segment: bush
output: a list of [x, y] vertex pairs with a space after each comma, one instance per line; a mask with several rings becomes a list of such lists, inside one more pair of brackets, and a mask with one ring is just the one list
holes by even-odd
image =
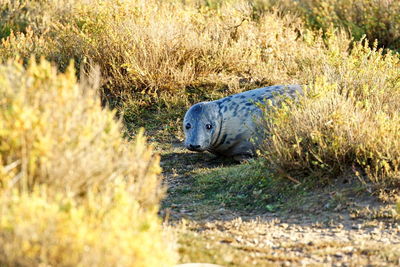
[[71, 9], [77, 1], [68, 1], [60, 0], [56, 1], [40, 0], [2, 0], [0, 7], [0, 12], [2, 15], [0, 18], [0, 39], [8, 37], [13, 32], [21, 32], [25, 33], [29, 28], [33, 29], [37, 35], [45, 34], [53, 23], [64, 20], [64, 15], [72, 12]]
[[[138, 126], [144, 126], [148, 129], [159, 129], [162, 121], [162, 126], [180, 136], [181, 118], [190, 104], [200, 101], [219, 98], [225, 95], [272, 84], [293, 83], [302, 83], [305, 70], [311, 75], [318, 66], [322, 64], [320, 55], [324, 45], [321, 36], [306, 29], [300, 19], [290, 14], [285, 15], [272, 10], [273, 4], [240, 0], [224, 1], [143, 1], [139, 0], [127, 1], [104, 1], [96, 0], [67, 2], [66, 8], [61, 9], [52, 1], [45, 0], [43, 6], [51, 16], [51, 24], [33, 21], [22, 32], [17, 29], [0, 43], [0, 62], [19, 55], [26, 62], [33, 54], [38, 58], [42, 56], [57, 65], [60, 71], [64, 71], [68, 65], [71, 58], [75, 60], [75, 67], [85, 73], [94, 65], [100, 65], [102, 76], [102, 101], [117, 109], [122, 116], [129, 132], [134, 132]], [[18, 17], [19, 13], [13, 13], [12, 17]], [[27, 6], [32, 2], [25, 1]]]
[[[150, 127], [149, 117], [159, 116], [157, 123], [163, 122], [165, 128], [180, 128], [180, 117], [189, 103], [266, 85], [296, 83], [310, 85], [310, 92], [306, 97], [282, 107], [269, 118], [272, 136], [267, 145], [270, 151], [267, 156], [275, 166], [333, 174], [351, 166], [360, 167], [374, 180], [395, 180], [398, 168], [397, 155], [391, 147], [395, 147], [398, 94], [398, 56], [378, 49], [372, 45], [352, 44], [352, 40], [344, 33], [331, 27], [349, 27], [358, 39], [364, 34], [371, 38], [386, 31], [388, 39], [380, 37], [384, 46], [395, 46], [397, 18], [394, 11], [398, 9], [395, 1], [382, 2], [370, 1], [296, 1], [259, 0], [205, 1], [124, 1], [76, 0], [66, 8], [58, 9], [52, 1], [43, 1], [45, 9], [49, 9], [52, 23], [29, 19], [29, 25], [5, 38], [0, 46], [1, 61], [19, 55], [26, 60], [32, 54], [44, 56], [55, 63], [63, 71], [72, 57], [76, 65], [86, 74], [94, 64], [99, 64], [104, 77], [102, 82], [105, 100], [111, 102], [117, 98], [130, 108], [124, 111], [126, 121], [132, 126], [142, 119], [142, 124]], [[383, 24], [372, 20], [374, 14], [387, 12], [392, 24]], [[298, 17], [286, 12], [301, 10], [308, 16], [308, 26]], [[143, 107], [150, 107], [152, 116], [141, 116]], [[324, 29], [323, 34], [309, 31], [310, 26]], [[26, 1], [31, 10], [35, 10], [34, 1]], [[364, 130], [368, 124], [373, 130]], [[356, 31], [355, 24], [362, 30]]]
[[11, 61], [0, 66], [0, 237], [0, 265], [19, 266], [45, 265], [70, 266], [161, 266], [173, 265], [175, 258], [172, 241], [162, 230], [157, 215], [158, 202], [161, 196], [159, 158], [152, 153], [152, 149], [146, 146], [142, 135], [137, 136], [133, 144], [129, 144], [121, 138], [121, 126], [114, 118], [115, 113], [101, 108], [96, 92], [99, 78], [96, 74], [77, 83], [73, 66], [69, 67], [65, 74], [59, 74], [46, 60], [37, 65], [33, 59], [25, 70], [22, 63]]
[[360, 40], [365, 35], [370, 41], [378, 40], [381, 47], [400, 50], [400, 2], [392, 0], [322, 0], [299, 0], [296, 9], [300, 11], [306, 18], [308, 25], [315, 29], [321, 29], [325, 31], [333, 27], [338, 27], [348, 29], [356, 40]]
[[59, 11], [48, 2], [48, 7], [61, 18], [48, 27], [47, 33], [37, 33], [34, 25], [25, 32], [14, 34], [7, 38], [0, 47], [3, 59], [19, 53], [25, 57], [29, 54], [43, 55], [55, 62], [63, 70], [70, 58], [74, 58], [77, 65], [84, 68], [93, 63], [100, 65], [107, 92], [118, 96], [135, 95], [142, 99], [166, 93], [179, 94], [186, 98], [185, 89], [196, 87], [205, 87], [210, 91], [216, 88], [229, 88], [233, 90], [277, 83], [297, 81], [302, 65], [310, 63], [318, 54], [319, 41], [314, 42], [315, 35], [304, 30], [300, 20], [290, 15], [281, 16], [274, 12], [255, 12], [255, 6], [245, 1], [225, 1], [216, 6], [176, 1], [106, 1], [93, 0], [89, 1], [76, 1], [70, 9]]
[[110, 183], [111, 188], [107, 194], [93, 194], [84, 201], [78, 201], [70, 196], [51, 196], [54, 192], [46, 193], [45, 186], [32, 193], [22, 192], [23, 193], [14, 192], [1, 196], [0, 242], [3, 244], [0, 252], [0, 261], [3, 266], [37, 266], [45, 264], [50, 266], [173, 266], [176, 258], [172, 249], [172, 238], [164, 233], [155, 212], [144, 212], [124, 184], [119, 188]]
[[272, 108], [274, 112], [269, 112], [266, 121], [266, 127], [270, 130], [271, 134], [266, 143], [265, 154], [275, 169], [304, 172], [319, 177], [327, 175], [333, 177], [350, 168], [362, 171], [374, 182], [382, 186], [399, 184], [400, 174], [400, 111], [400, 82], [399, 78], [400, 68], [400, 60], [397, 54], [390, 53], [386, 54], [380, 49], [368, 47], [368, 42], [354, 43], [354, 48], [348, 53], [331, 48], [326, 54], [326, 61], [322, 67], [319, 78], [311, 80], [304, 96], [300, 96], [298, 101], [285, 100], [283, 106]]

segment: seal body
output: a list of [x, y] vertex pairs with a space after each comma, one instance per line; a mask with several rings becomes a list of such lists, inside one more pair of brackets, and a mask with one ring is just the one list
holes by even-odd
[[207, 102], [201, 102], [194, 105], [186, 112], [183, 123], [185, 135], [185, 147], [190, 150], [199, 152], [208, 151], [214, 154], [230, 157], [240, 160], [242, 158], [247, 158], [255, 155], [255, 152], [261, 143], [264, 135], [264, 131], [257, 121], [262, 117], [262, 111], [256, 104], [265, 103], [269, 98], [273, 101], [275, 96], [285, 94], [292, 96], [301, 91], [300, 85], [278, 85], [256, 89], [233, 95], [218, 100]]

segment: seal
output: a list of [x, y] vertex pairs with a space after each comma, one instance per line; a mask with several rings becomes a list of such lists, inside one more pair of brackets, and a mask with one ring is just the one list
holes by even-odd
[[259, 107], [259, 103], [264, 103], [269, 99], [274, 103], [277, 95], [286, 95], [294, 97], [301, 92], [301, 86], [297, 85], [278, 85], [255, 89], [223, 98], [218, 100], [198, 103], [189, 108], [184, 117], [183, 123], [183, 127], [185, 135], [185, 147], [190, 150], [200, 152], [208, 151], [216, 155], [231, 157], [238, 161], [254, 156], [256, 151], [260, 146], [265, 135], [265, 131], [258, 122], [262, 117], [262, 111]]

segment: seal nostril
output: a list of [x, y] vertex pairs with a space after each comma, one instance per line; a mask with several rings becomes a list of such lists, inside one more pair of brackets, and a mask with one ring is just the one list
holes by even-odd
[[190, 149], [197, 149], [201, 147], [200, 145], [193, 145], [191, 144], [189, 145]]

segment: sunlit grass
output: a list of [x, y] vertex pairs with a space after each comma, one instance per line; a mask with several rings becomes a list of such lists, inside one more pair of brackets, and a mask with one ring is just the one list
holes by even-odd
[[78, 83], [72, 65], [68, 68], [66, 73], [61, 74], [45, 60], [37, 64], [32, 60], [26, 69], [18, 62], [11, 61], [0, 66], [0, 196], [0, 237], [2, 245], [0, 251], [0, 265], [19, 266], [55, 265], [60, 266], [147, 266], [172, 266], [176, 258], [174, 251], [174, 241], [171, 235], [163, 231], [157, 215], [158, 205], [161, 196], [159, 159], [146, 144], [142, 134], [138, 134], [132, 143], [128, 143], [121, 137], [121, 124], [115, 120], [115, 113], [102, 108], [97, 94], [98, 72]]

